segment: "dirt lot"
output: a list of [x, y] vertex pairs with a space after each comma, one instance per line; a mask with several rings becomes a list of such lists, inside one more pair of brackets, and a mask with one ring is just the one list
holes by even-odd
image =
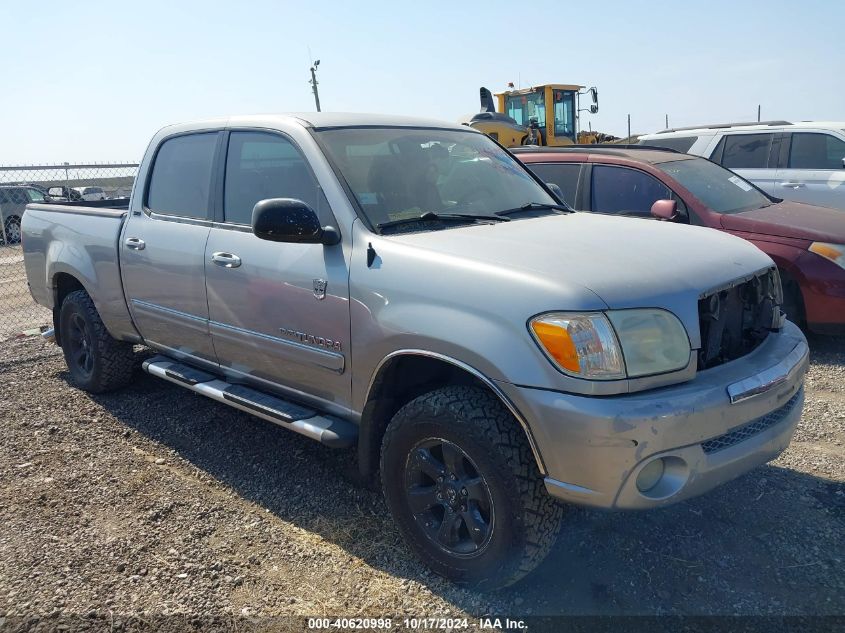
[[133, 387], [113, 395], [93, 397], [71, 388], [60, 351], [34, 337], [3, 342], [0, 354], [0, 624], [3, 616], [67, 613], [114, 620], [115, 614], [175, 614], [185, 617], [297, 614], [301, 615], [580, 614], [845, 614], [845, 576], [842, 572], [845, 521], [845, 339], [814, 338], [806, 411], [792, 446], [780, 459], [706, 496], [664, 510], [626, 515], [571, 509], [560, 544], [538, 571], [518, 586], [489, 595], [463, 591], [427, 573], [401, 543], [379, 495], [352, 485], [344, 474], [350, 454], [338, 452], [139, 372]]

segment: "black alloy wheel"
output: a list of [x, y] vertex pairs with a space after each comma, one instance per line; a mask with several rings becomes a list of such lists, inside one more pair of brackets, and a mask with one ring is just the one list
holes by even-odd
[[69, 357], [69, 362], [73, 363], [77, 371], [86, 378], [90, 378], [94, 368], [93, 345], [91, 334], [87, 324], [81, 314], [77, 312], [70, 315], [66, 333], [68, 337], [67, 341]]
[[441, 438], [432, 438], [421, 441], [413, 448], [406, 463], [404, 482], [408, 503], [415, 518], [429, 539], [437, 546], [450, 554], [463, 557], [470, 557], [481, 553], [488, 545], [493, 532], [495, 521], [492, 498], [486, 482], [469, 456], [456, 444]]

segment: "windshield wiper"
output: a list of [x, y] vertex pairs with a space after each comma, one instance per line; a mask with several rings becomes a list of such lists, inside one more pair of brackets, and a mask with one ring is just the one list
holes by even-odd
[[507, 216], [513, 214], [529, 211], [538, 210], [552, 210], [564, 212], [569, 212], [573, 210], [563, 205], [546, 203], [528, 202], [517, 208], [510, 209], [499, 211], [495, 213], [498, 216]]
[[427, 211], [418, 216], [399, 219], [381, 223], [376, 225], [378, 229], [382, 229], [405, 224], [428, 221], [449, 221], [464, 222], [468, 221], [489, 223], [496, 222], [509, 221], [509, 218], [503, 217], [496, 215], [480, 215], [465, 213], [445, 213], [439, 214], [431, 211]]

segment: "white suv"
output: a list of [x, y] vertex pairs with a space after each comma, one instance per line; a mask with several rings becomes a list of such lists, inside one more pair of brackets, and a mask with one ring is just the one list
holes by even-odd
[[93, 186], [82, 186], [73, 188], [81, 195], [82, 199], [87, 201], [104, 200], [108, 198], [101, 187]]
[[845, 122], [800, 122], [772, 121], [759, 123], [719, 125], [668, 130], [639, 137], [638, 144], [664, 147], [708, 158], [736, 172], [772, 196], [815, 205], [845, 209]]

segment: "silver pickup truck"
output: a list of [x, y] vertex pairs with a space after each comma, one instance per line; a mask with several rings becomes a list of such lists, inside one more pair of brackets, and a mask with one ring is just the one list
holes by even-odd
[[30, 291], [37, 302], [52, 309], [55, 334], [76, 385], [93, 393], [115, 389], [132, 380], [134, 343], [160, 353], [142, 363], [148, 373], [333, 447], [355, 447], [361, 476], [380, 478], [386, 502], [408, 544], [433, 570], [463, 585], [491, 588], [513, 583], [547, 555], [562, 525], [563, 502], [612, 509], [645, 509], [696, 496], [773, 458], [787, 447], [802, 411], [808, 348], [801, 331], [783, 318], [777, 269], [765, 254], [739, 238], [705, 228], [571, 212], [532, 174], [490, 138], [467, 127], [416, 119], [327, 113], [221, 119], [167, 127], [154, 136], [141, 164], [128, 210], [31, 203], [23, 219], [23, 246]]

